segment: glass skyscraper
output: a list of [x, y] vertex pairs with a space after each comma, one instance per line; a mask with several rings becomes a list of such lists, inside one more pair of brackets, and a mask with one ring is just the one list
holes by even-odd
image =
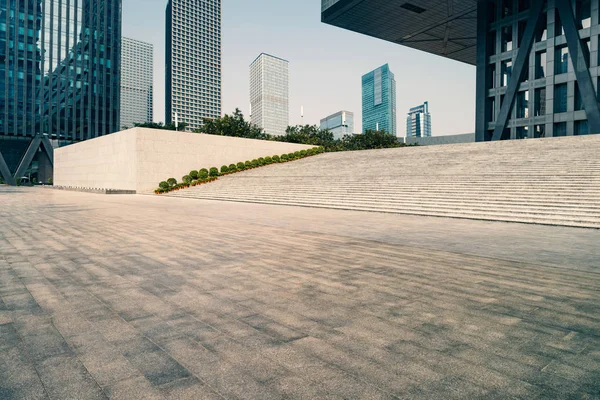
[[145, 42], [123, 37], [122, 42], [121, 83], [121, 120], [120, 124], [121, 128], [126, 127], [133, 127], [134, 123], [153, 122], [153, 45]]
[[383, 130], [390, 134], [397, 135], [396, 112], [396, 83], [394, 75], [390, 70], [387, 63], [362, 77], [362, 112], [363, 132], [370, 130]]
[[166, 11], [166, 83], [165, 116], [167, 123], [175, 122], [176, 116], [180, 123], [185, 122], [190, 130], [199, 129], [202, 125], [203, 118], [219, 118], [221, 114], [221, 0], [169, 0]]
[[354, 113], [347, 111], [340, 111], [325, 118], [320, 121], [320, 129], [324, 130], [325, 129], [329, 130], [333, 135], [335, 139], [340, 139], [345, 136], [354, 134]]
[[431, 115], [429, 112], [428, 102], [424, 102], [424, 104], [411, 108], [409, 112], [407, 118], [406, 137], [431, 137]]
[[251, 122], [262, 128], [267, 134], [276, 135], [285, 135], [289, 122], [289, 62], [283, 59], [262, 53], [253, 62], [250, 66], [250, 90]]
[[[54, 141], [54, 145], [63, 145], [119, 131], [121, 0], [5, 0], [0, 3], [0, 171], [6, 182], [12, 180], [8, 175], [21, 174], [27, 171], [29, 176], [37, 174], [39, 169], [43, 169], [45, 175], [51, 174], [52, 156], [46, 157], [31, 146], [34, 136]], [[31, 165], [23, 166], [22, 160], [27, 160], [33, 155]]]

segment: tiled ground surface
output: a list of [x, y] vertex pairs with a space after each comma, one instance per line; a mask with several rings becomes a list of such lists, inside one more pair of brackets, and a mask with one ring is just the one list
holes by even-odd
[[108, 196], [47, 190], [0, 188], [0, 399], [125, 399], [312, 398], [493, 399], [600, 399], [600, 231], [589, 230], [243, 204], [210, 202], [149, 196]]

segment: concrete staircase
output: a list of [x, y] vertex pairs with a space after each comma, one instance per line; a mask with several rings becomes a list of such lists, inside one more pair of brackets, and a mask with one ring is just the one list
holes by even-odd
[[284, 164], [273, 165], [224, 177], [214, 183], [171, 193], [168, 196], [219, 200], [394, 213], [595, 228], [600, 229], [600, 135], [587, 136], [419, 147], [325, 154]]

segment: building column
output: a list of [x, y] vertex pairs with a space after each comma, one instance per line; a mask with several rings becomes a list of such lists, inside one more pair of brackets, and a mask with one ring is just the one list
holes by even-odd
[[489, 59], [488, 48], [489, 14], [491, 9], [489, 0], [478, 0], [477, 11], [477, 35], [476, 58], [476, 133], [475, 137], [477, 142], [481, 142], [486, 140], [487, 128], [487, 104], [489, 75], [488, 60]]

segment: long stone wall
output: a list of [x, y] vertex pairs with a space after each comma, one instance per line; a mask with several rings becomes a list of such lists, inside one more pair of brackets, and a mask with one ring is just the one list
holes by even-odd
[[138, 193], [155, 189], [160, 181], [173, 177], [180, 181], [181, 177], [193, 169], [216, 167], [263, 157], [283, 154], [311, 148], [310, 146], [287, 143], [200, 134], [140, 128], [135, 128], [67, 146], [55, 150], [54, 185], [69, 188], [136, 191]]
[[475, 142], [475, 133], [470, 133], [468, 134], [462, 134], [441, 136], [425, 137], [406, 137], [404, 142], [408, 145], [418, 145], [425, 146], [432, 145], [455, 144], [467, 143], [471, 143]]

